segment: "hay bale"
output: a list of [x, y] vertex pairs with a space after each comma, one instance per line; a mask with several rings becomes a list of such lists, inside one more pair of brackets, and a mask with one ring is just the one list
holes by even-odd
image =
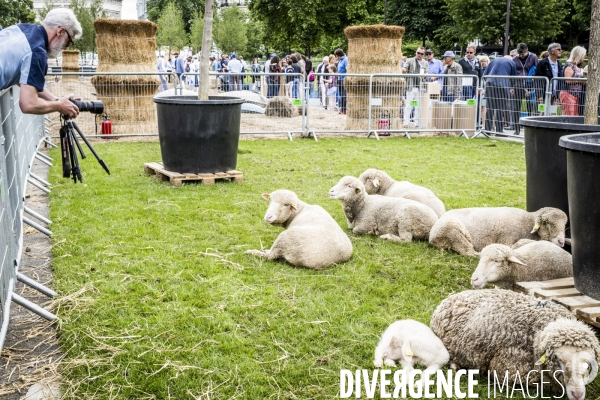
[[[79, 58], [80, 50], [63, 50], [62, 55], [62, 72], [80, 72], [79, 62]], [[63, 76], [63, 81], [78, 81], [78, 75], [69, 75], [67, 76]]]
[[265, 114], [266, 116], [290, 118], [298, 115], [297, 110], [295, 110], [290, 99], [284, 96], [278, 96], [270, 99], [267, 104], [265, 110]]
[[98, 94], [98, 99], [104, 102], [106, 111], [113, 123], [113, 132], [121, 134], [141, 132], [158, 131], [156, 117], [155, 105], [152, 98], [157, 92], [160, 83], [157, 75], [102, 75], [103, 72], [139, 72], [156, 73], [155, 58], [157, 25], [149, 21], [122, 20], [106, 19], [102, 18], [94, 21], [98, 59], [97, 75], [91, 80]]
[[[384, 25], [372, 25], [370, 26], [354, 26], [348, 27], [343, 31], [348, 40], [348, 56], [351, 61], [348, 66], [348, 74], [400, 74], [402, 57], [401, 46], [405, 27]], [[405, 82], [403, 78], [383, 77], [376, 77], [373, 82], [371, 98], [381, 98], [382, 106], [372, 107], [371, 122], [371, 127], [376, 128], [378, 119], [384, 114], [390, 116], [390, 129], [401, 126], [400, 111], [402, 107], [402, 96]], [[369, 91], [369, 79], [365, 77], [355, 77], [349, 76], [344, 79], [344, 85], [347, 92], [347, 114], [345, 130], [364, 130], [368, 129]]]

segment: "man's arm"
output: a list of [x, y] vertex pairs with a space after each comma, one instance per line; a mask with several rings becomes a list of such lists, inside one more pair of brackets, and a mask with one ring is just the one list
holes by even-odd
[[60, 98], [55, 96], [47, 90], [40, 92], [33, 86], [25, 84], [20, 84], [20, 92], [19, 105], [23, 113], [34, 114], [44, 114], [54, 112], [58, 112], [61, 114], [70, 116], [72, 118], [76, 117], [79, 113], [77, 106], [76, 106], [68, 100], [75, 95], [73, 94]]

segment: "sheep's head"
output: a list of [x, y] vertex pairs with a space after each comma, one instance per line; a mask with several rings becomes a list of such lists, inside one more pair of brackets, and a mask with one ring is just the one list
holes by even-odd
[[497, 282], [510, 275], [511, 271], [511, 267], [510, 263], [515, 263], [521, 265], [525, 265], [513, 252], [508, 246], [499, 244], [491, 244], [482, 249], [480, 256], [480, 260], [476, 269], [472, 275], [471, 282], [474, 288], [478, 289], [482, 288], [485, 284]]
[[564, 247], [565, 239], [565, 230], [568, 219], [567, 215], [560, 209], [550, 207], [546, 207], [537, 211], [535, 215], [535, 224], [531, 233], [537, 232], [542, 240], [547, 240], [561, 247]]
[[289, 219], [297, 214], [297, 209], [299, 202], [297, 195], [293, 192], [288, 190], [278, 190], [270, 194], [264, 194], [261, 196], [269, 201], [269, 206], [263, 219], [270, 224], [275, 225], [282, 225]]
[[534, 341], [534, 351], [539, 369], [551, 370], [553, 375], [558, 369], [564, 372], [556, 374], [556, 378], [561, 380], [569, 400], [584, 400], [586, 391], [586, 385], [594, 380], [598, 371], [598, 360], [600, 356], [600, 344], [592, 329], [580, 321], [563, 318], [550, 323], [536, 337]]
[[364, 185], [366, 192], [371, 195], [379, 193], [382, 183], [387, 181], [391, 179], [389, 175], [385, 172], [380, 170], [374, 169], [368, 169], [360, 175], [359, 179]]
[[337, 199], [342, 201], [349, 200], [353, 198], [365, 196], [366, 194], [365, 188], [361, 181], [354, 177], [349, 176], [345, 176], [333, 187], [329, 190], [329, 195], [331, 199]]

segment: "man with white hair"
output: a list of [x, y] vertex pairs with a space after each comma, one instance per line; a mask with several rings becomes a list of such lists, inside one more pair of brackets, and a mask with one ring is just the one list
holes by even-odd
[[61, 8], [50, 10], [40, 25], [32, 24], [22, 24], [14, 25], [0, 31], [0, 90], [6, 89], [16, 84], [20, 85], [20, 92], [19, 105], [22, 112], [32, 114], [44, 114], [52, 112], [57, 112], [75, 119], [79, 112], [78, 108], [69, 100], [74, 94], [59, 98], [45, 89], [45, 77], [48, 67], [47, 59], [59, 56], [62, 51], [82, 35], [82, 28], [71, 9]]

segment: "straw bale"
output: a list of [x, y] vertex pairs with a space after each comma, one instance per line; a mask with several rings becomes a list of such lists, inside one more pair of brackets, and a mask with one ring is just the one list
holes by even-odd
[[[348, 56], [351, 61], [348, 66], [348, 74], [400, 74], [402, 56], [401, 47], [404, 28], [399, 26], [380, 25], [347, 27], [344, 32], [348, 40]], [[400, 111], [402, 107], [402, 96], [405, 83], [404, 78], [388, 77], [374, 77], [371, 98], [381, 98], [382, 106], [371, 106], [371, 129], [377, 128], [377, 123], [383, 113], [390, 119], [390, 129], [398, 129], [401, 125]], [[369, 118], [369, 78], [348, 76], [344, 80], [344, 84], [347, 94], [347, 114], [345, 130], [368, 130]]]
[[155, 58], [157, 25], [149, 21], [102, 19], [96, 19], [94, 23], [98, 57], [97, 76], [92, 77], [92, 83], [95, 87], [99, 98], [105, 104], [105, 111], [109, 116], [113, 124], [113, 133], [133, 133], [143, 131], [157, 131], [156, 112], [152, 98], [157, 92], [160, 83], [157, 75], [102, 75], [103, 72], [127, 72], [156, 73]]
[[[80, 72], [79, 61], [79, 54], [80, 54], [79, 50], [63, 50], [62, 55], [62, 72]], [[70, 81], [78, 81], [78, 75], [68, 75], [62, 77], [63, 80]]]
[[278, 96], [270, 99], [267, 104], [265, 110], [265, 114], [266, 116], [290, 118], [294, 116], [298, 115], [298, 111], [294, 109], [291, 101], [289, 98], [282, 96]]

